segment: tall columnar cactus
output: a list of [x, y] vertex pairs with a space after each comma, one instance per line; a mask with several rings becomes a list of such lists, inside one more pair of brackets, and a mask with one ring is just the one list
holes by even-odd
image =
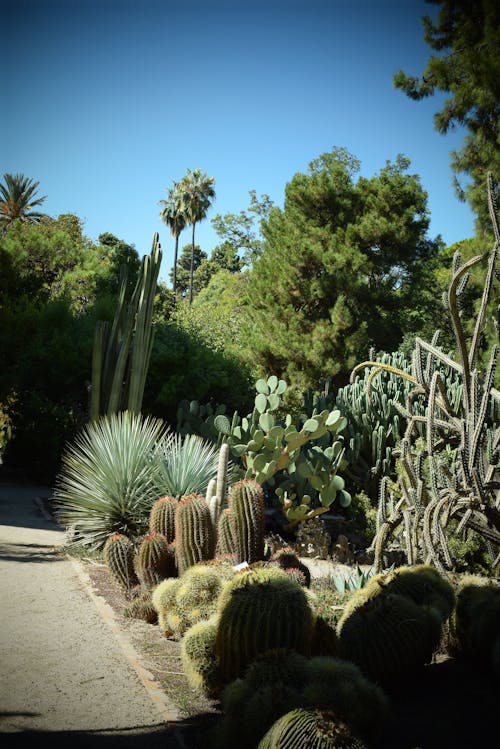
[[138, 281], [129, 302], [126, 301], [127, 278], [127, 269], [124, 265], [120, 270], [120, 284], [117, 307], [111, 330], [107, 322], [98, 321], [95, 332], [92, 365], [92, 374], [90, 416], [91, 420], [96, 420], [100, 415], [114, 413], [121, 410], [128, 410], [134, 413], [140, 413], [142, 404], [145, 383], [150, 360], [153, 342], [153, 327], [152, 323], [153, 305], [157, 281], [162, 259], [162, 254], [158, 233], [154, 233], [151, 254], [143, 257]]
[[174, 577], [177, 573], [174, 552], [168, 542], [166, 537], [159, 533], [154, 532], [147, 535], [142, 539], [134, 559], [135, 568], [138, 576], [141, 582], [145, 588], [151, 588], [157, 585], [163, 580], [168, 577]]
[[215, 647], [222, 680], [225, 684], [242, 675], [248, 665], [257, 655], [274, 648], [287, 648], [308, 655], [310, 651], [315, 619], [304, 588], [292, 580], [280, 569], [269, 567], [250, 568], [240, 572], [223, 588], [218, 603], [219, 619]]
[[103, 557], [113, 577], [126, 592], [130, 592], [133, 587], [140, 583], [134, 568], [134, 559], [135, 551], [133, 543], [126, 535], [116, 533], [108, 537], [103, 548]]
[[178, 501], [175, 497], [165, 496], [158, 499], [151, 507], [149, 518], [149, 529], [151, 533], [160, 533], [165, 537], [170, 545], [173, 542], [175, 537], [175, 511]]
[[192, 494], [181, 498], [177, 506], [175, 516], [175, 532], [177, 560], [179, 575], [183, 574], [189, 567], [199, 562], [205, 561], [213, 558], [215, 553], [215, 530], [211, 517], [209, 508], [205, 499], [202, 495]]
[[264, 555], [265, 512], [264, 501], [264, 494], [261, 486], [254, 480], [245, 479], [232, 485], [228, 499], [232, 535], [234, 542], [234, 550], [236, 554], [236, 563], [248, 562], [250, 564], [262, 560]]
[[272, 726], [259, 743], [258, 749], [298, 749], [302, 749], [307, 746], [317, 749], [366, 749], [366, 744], [354, 736], [350, 727], [346, 724], [341, 722], [333, 712], [328, 710], [308, 709], [299, 707], [286, 713]]
[[390, 690], [400, 687], [403, 680], [429, 662], [440, 641], [442, 630], [442, 620], [440, 614], [433, 608], [418, 605], [406, 596], [374, 591], [373, 595], [367, 597], [365, 589], [352, 594], [337, 627], [339, 640], [338, 657], [351, 661], [359, 667], [366, 677]]
[[[371, 367], [370, 384], [377, 372], [390, 371], [412, 384], [404, 406], [399, 409], [408, 422], [397, 452], [401, 469], [397, 487], [389, 492], [386, 478], [381, 481], [378, 527], [373, 543], [377, 572], [383, 567], [383, 554], [388, 542], [398, 535], [410, 565], [420, 562], [431, 563], [441, 570], [453, 570], [454, 562], [447, 539], [449, 528], [459, 535], [469, 530], [482, 536], [488, 546], [493, 571], [500, 561], [500, 508], [497, 494], [500, 477], [500, 393], [494, 386], [499, 345], [493, 347], [488, 365], [483, 373], [478, 370], [479, 349], [489, 304], [492, 299], [500, 242], [500, 234], [492, 175], [488, 174], [488, 200], [495, 241], [491, 252], [479, 255], [462, 264], [459, 252], [454, 255], [452, 276], [446, 301], [456, 341], [456, 359], [451, 358], [438, 347], [439, 330], [430, 344], [416, 337], [410, 373], [379, 362], [363, 362], [352, 371], [352, 379], [360, 368]], [[467, 342], [460, 310], [460, 296], [466, 285], [469, 269], [487, 260], [484, 288], [471, 340]], [[453, 377], [458, 383], [451, 395], [446, 381]]]

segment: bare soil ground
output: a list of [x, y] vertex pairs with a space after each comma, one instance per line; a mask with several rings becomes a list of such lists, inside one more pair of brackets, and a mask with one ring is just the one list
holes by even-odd
[[[500, 704], [500, 682], [492, 673], [473, 664], [457, 661], [439, 652], [433, 663], [428, 665], [418, 677], [412, 677], [390, 696], [392, 704], [392, 715], [382, 735], [373, 749], [466, 749], [498, 745], [500, 738], [498, 711]], [[144, 664], [178, 710], [181, 718], [180, 726], [187, 749], [207, 749], [207, 732], [220, 716], [220, 706], [191, 688], [182, 671], [180, 660], [180, 643], [165, 638], [157, 626], [124, 617], [123, 611], [128, 601], [111, 578], [105, 565], [83, 560], [87, 572], [98, 595], [102, 596], [113, 609], [120, 624], [143, 659]]]

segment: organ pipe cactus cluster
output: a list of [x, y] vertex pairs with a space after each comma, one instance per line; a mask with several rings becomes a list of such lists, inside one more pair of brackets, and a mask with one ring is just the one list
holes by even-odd
[[120, 270], [120, 283], [117, 308], [111, 328], [106, 321], [98, 321], [95, 331], [92, 364], [90, 415], [92, 421], [97, 420], [100, 415], [125, 410], [138, 414], [141, 410], [145, 383], [150, 360], [153, 342], [152, 314], [157, 281], [162, 259], [162, 254], [158, 233], [154, 233], [151, 254], [143, 257], [139, 277], [130, 300], [126, 300], [127, 276], [127, 268], [124, 264]]
[[140, 582], [134, 568], [134, 561], [135, 551], [133, 543], [126, 535], [116, 533], [109, 536], [104, 545], [103, 550], [103, 558], [111, 574], [125, 592], [129, 593]]
[[257, 392], [253, 412], [242, 419], [235, 412], [232, 421], [223, 413], [214, 418], [214, 424], [230, 447], [231, 453], [240, 459], [245, 469], [245, 477], [274, 488], [277, 496], [282, 500], [284, 512], [292, 526], [304, 520], [327, 511], [336, 499], [345, 507], [350, 503], [350, 496], [344, 489], [344, 481], [337, 472], [345, 467], [343, 442], [340, 434], [347, 422], [339, 410], [313, 409], [310, 417], [293, 419], [289, 413], [283, 419], [277, 415], [282, 407], [282, 397], [287, 388], [287, 383], [273, 375], [266, 379], [259, 379], [256, 383]]
[[[410, 373], [379, 362], [363, 362], [352, 371], [351, 380], [361, 368], [371, 368], [369, 384], [380, 371], [390, 371], [412, 384], [404, 405], [397, 407], [408, 422], [396, 454], [399, 459], [400, 469], [397, 486], [390, 491], [387, 477], [381, 480], [377, 530], [373, 543], [376, 570], [382, 569], [384, 551], [390, 541], [399, 538], [410, 565], [420, 562], [431, 563], [441, 570], [452, 570], [454, 563], [447, 538], [447, 530], [453, 527], [456, 534], [477, 533], [487, 542], [493, 571], [500, 562], [500, 501], [498, 491], [500, 476], [500, 393], [494, 386], [499, 345], [493, 347], [485, 372], [478, 371], [478, 357], [481, 339], [496, 277], [496, 268], [500, 245], [500, 234], [492, 175], [488, 174], [488, 200], [495, 241], [491, 252], [478, 255], [462, 265], [459, 253], [455, 254], [447, 304], [456, 341], [457, 358], [453, 359], [438, 348], [439, 330], [430, 344], [416, 337]], [[460, 313], [460, 296], [465, 287], [469, 269], [487, 260], [484, 288], [471, 340], [467, 341]], [[445, 379], [452, 375], [460, 382], [454, 397], [450, 398]]]

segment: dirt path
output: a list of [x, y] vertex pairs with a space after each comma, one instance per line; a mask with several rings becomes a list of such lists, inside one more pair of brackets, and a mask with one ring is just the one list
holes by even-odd
[[0, 692], [0, 731], [11, 745], [25, 741], [27, 732], [37, 734], [38, 742], [43, 735], [52, 746], [60, 739], [78, 746], [94, 745], [101, 740], [109, 746], [119, 739], [121, 745], [133, 745], [134, 738], [143, 744], [146, 733], [148, 746], [160, 746], [164, 749], [182, 749], [183, 742], [167, 718], [177, 716], [163, 696], [154, 695], [155, 685], [153, 681], [147, 684], [148, 674], [144, 672], [133, 648], [113, 625], [112, 617], [105, 625], [106, 610], [97, 607], [76, 564], [60, 554], [59, 548], [64, 542], [64, 533], [43, 516], [34, 501], [35, 497], [49, 493], [45, 487], [26, 487], [0, 483], [0, 655], [2, 678]]

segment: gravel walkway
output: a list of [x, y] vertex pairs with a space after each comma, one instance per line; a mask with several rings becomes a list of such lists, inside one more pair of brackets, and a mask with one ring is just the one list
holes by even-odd
[[48, 488], [2, 483], [0, 487], [0, 656], [1, 669], [0, 696], [0, 740], [3, 746], [22, 746], [36, 733], [37, 745], [82, 747], [95, 745], [128, 747], [143, 746], [182, 749], [185, 745], [175, 725], [175, 712], [157, 691], [133, 649], [106, 610], [93, 597], [80, 566], [61, 554], [59, 549], [64, 541], [64, 533], [45, 516], [36, 501], [37, 497], [50, 495]]

